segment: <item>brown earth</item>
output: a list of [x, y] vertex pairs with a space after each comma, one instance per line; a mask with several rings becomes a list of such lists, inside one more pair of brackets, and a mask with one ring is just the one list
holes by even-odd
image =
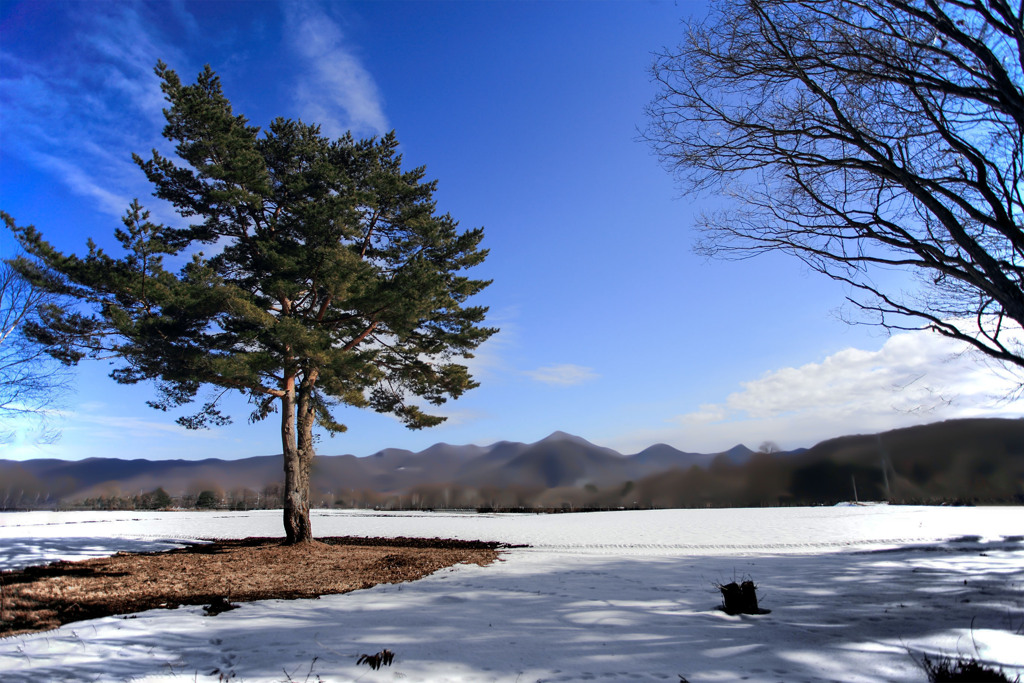
[[293, 546], [284, 545], [280, 539], [258, 538], [213, 541], [161, 552], [141, 553], [121, 552], [113, 556], [73, 562], [59, 561], [48, 565], [0, 572], [0, 637], [52, 629], [74, 621], [184, 605], [207, 605], [209, 614], [233, 608], [227, 603], [260, 600], [310, 598], [368, 588], [378, 584], [412, 581], [458, 563], [488, 564], [498, 559], [498, 543], [433, 539], [375, 539], [339, 537]]

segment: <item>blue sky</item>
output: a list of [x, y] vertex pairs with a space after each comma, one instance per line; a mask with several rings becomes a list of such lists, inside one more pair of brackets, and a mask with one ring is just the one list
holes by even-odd
[[[280, 115], [321, 123], [324, 133], [369, 136], [395, 129], [408, 166], [423, 165], [439, 181], [438, 204], [467, 227], [484, 226], [490, 256], [474, 275], [495, 280], [477, 301], [490, 307], [489, 322], [502, 329], [470, 363], [482, 386], [442, 409], [450, 420], [439, 428], [411, 433], [390, 417], [349, 409], [339, 414], [349, 433], [320, 442], [320, 453], [367, 455], [387, 446], [421, 450], [436, 442], [489, 444], [499, 440], [534, 441], [560, 429], [630, 454], [658, 441], [705, 453], [771, 439], [784, 447], [808, 446], [827, 437], [965, 416], [1022, 416], [1005, 397], [1014, 379], [936, 336], [917, 332], [888, 338], [878, 328], [845, 325], [836, 315], [846, 292], [782, 255], [735, 263], [708, 261], [692, 253], [694, 215], [716, 207], [715, 196], [681, 199], [678, 189], [638, 137], [645, 105], [656, 93], [647, 73], [654, 51], [680, 40], [680, 19], [706, 11], [703, 2], [119, 2], [1, 1], [0, 6], [0, 207], [65, 250], [82, 251], [88, 236], [107, 246], [129, 201], [136, 196], [163, 221], [177, 218], [156, 200], [130, 154], [171, 150], [161, 137], [163, 100], [152, 67], [162, 58], [188, 82], [209, 62], [237, 111], [259, 126]], [[235, 425], [206, 432], [187, 432], [144, 404], [152, 389], [121, 386], [106, 378], [108, 364], [81, 365], [56, 424], [64, 433], [57, 445], [39, 446], [28, 435], [0, 448], [0, 457], [64, 457], [233, 458], [280, 452], [277, 423], [247, 424], [244, 401], [229, 404]], [[0, 255], [14, 255], [13, 241], [2, 234]]]

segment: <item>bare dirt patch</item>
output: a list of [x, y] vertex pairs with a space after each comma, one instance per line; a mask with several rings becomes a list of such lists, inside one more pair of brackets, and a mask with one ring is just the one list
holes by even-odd
[[376, 539], [337, 537], [294, 546], [284, 545], [280, 539], [256, 538], [214, 541], [156, 553], [119, 553], [113, 556], [73, 562], [60, 561], [43, 566], [0, 572], [0, 637], [52, 629], [74, 621], [184, 605], [211, 605], [269, 599], [317, 598], [322, 595], [343, 593], [380, 584], [412, 581], [458, 563], [489, 564], [498, 558], [498, 543], [433, 539]]

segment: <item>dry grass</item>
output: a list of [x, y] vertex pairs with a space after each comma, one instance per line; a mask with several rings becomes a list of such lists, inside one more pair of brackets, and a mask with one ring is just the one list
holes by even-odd
[[287, 546], [278, 539], [255, 538], [217, 541], [158, 553], [121, 553], [107, 557], [0, 572], [0, 637], [52, 629], [71, 622], [105, 616], [132, 613], [155, 608], [208, 604], [225, 599], [236, 602], [270, 599], [316, 598], [322, 595], [343, 593], [384, 583], [412, 581], [458, 563], [489, 564], [498, 558], [498, 543], [421, 539], [369, 539], [345, 537], [320, 539], [315, 543]]

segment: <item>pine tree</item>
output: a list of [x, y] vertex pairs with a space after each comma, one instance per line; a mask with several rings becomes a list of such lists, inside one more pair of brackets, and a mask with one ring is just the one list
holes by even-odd
[[[89, 311], [54, 308], [29, 332], [66, 363], [112, 354], [123, 362], [110, 375], [123, 384], [154, 380], [160, 392], [150, 406], [165, 411], [196, 401], [204, 385], [215, 389], [197, 413], [177, 419], [189, 429], [228, 423], [217, 404], [223, 394], [239, 391], [253, 404], [252, 421], [280, 414], [285, 479], [284, 522], [288, 542], [310, 541], [309, 482], [316, 424], [331, 433], [345, 431], [331, 410], [343, 404], [393, 414], [413, 429], [437, 425], [445, 418], [425, 413], [423, 404], [439, 405], [478, 385], [460, 362], [497, 330], [481, 326], [487, 309], [465, 303], [490, 283], [465, 277], [463, 271], [483, 262], [482, 229], [460, 231], [451, 215], [438, 214], [433, 196], [437, 181], [425, 181], [425, 168], [403, 169], [395, 135], [355, 141], [350, 134], [334, 141], [321, 135], [318, 126], [278, 117], [263, 134], [233, 109], [209, 65], [192, 85], [183, 85], [175, 72], [159, 62], [156, 68], [167, 101], [165, 137], [174, 142], [181, 164], [154, 151], [150, 159], [134, 158], [155, 188], [155, 196], [172, 204], [189, 225], [174, 227], [153, 222], [138, 201], [132, 203], [115, 235], [125, 253], [115, 258], [90, 242], [85, 257], [59, 253], [32, 226], [13, 228], [30, 258], [16, 265], [38, 282], [87, 304]], [[164, 262], [186, 262], [174, 272]]]

